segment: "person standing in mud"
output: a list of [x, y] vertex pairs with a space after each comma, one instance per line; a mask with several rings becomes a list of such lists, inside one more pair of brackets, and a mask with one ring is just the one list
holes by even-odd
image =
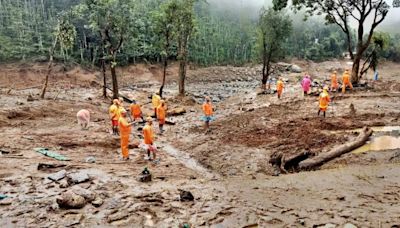
[[334, 71], [331, 76], [331, 91], [337, 92], [335, 91], [337, 91], [339, 87], [337, 77], [337, 71]]
[[304, 96], [307, 96], [309, 92], [311, 85], [311, 80], [309, 75], [307, 74], [305, 74], [305, 76], [302, 81], [301, 84], [301, 85], [303, 89]]
[[131, 133], [132, 127], [132, 123], [129, 123], [127, 119], [127, 111], [124, 109], [122, 109], [121, 112], [121, 116], [118, 121], [120, 134], [121, 147], [122, 157], [123, 160], [129, 160], [129, 147], [128, 149], [129, 143], [129, 138]]
[[350, 78], [352, 78], [349, 76], [351, 76], [349, 72], [349, 69], [346, 69], [342, 77], [342, 93], [345, 93], [346, 89], [346, 88], [348, 85], [350, 89], [354, 89], [353, 88]]
[[166, 119], [166, 105], [164, 100], [160, 100], [160, 104], [157, 108], [157, 117], [159, 125], [159, 130], [160, 134], [163, 134], [164, 130], [163, 127], [165, 123]]
[[210, 131], [209, 127], [210, 123], [213, 119], [213, 107], [211, 102], [211, 98], [210, 97], [206, 97], [205, 99], [205, 103], [202, 106], [202, 108], [204, 115], [202, 118], [205, 123], [205, 131], [208, 132]]
[[[156, 149], [154, 145], [154, 136], [152, 123], [152, 119], [151, 117], [147, 117], [146, 120], [147, 123], [143, 129], [143, 134], [145, 147], [147, 152], [148, 159], [151, 160], [153, 159], [154, 161], [156, 158]], [[153, 158], [151, 158], [151, 154], [153, 154]]]
[[117, 135], [119, 134], [118, 129], [118, 122], [120, 117], [120, 113], [121, 109], [120, 108], [120, 104], [118, 99], [114, 99], [112, 104], [109, 109], [109, 113], [112, 124], [112, 131], [113, 135]]
[[282, 77], [279, 77], [278, 81], [277, 82], [276, 87], [277, 91], [278, 99], [280, 99], [282, 95], [284, 87], [284, 83], [283, 82]]
[[160, 104], [161, 98], [159, 92], [157, 92], [153, 94], [152, 99], [152, 103], [154, 111], [154, 117], [157, 118], [157, 109]]
[[319, 117], [321, 110], [323, 113], [324, 118], [326, 117], [326, 113], [330, 100], [331, 102], [330, 97], [328, 92], [328, 88], [326, 85], [323, 89], [323, 92], [320, 94], [319, 99], [319, 108], [318, 115]]

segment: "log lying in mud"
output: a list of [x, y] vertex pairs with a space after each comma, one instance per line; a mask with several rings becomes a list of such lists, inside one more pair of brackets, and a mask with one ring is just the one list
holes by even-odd
[[352, 141], [335, 148], [330, 151], [326, 153], [322, 153], [312, 158], [304, 160], [299, 163], [299, 168], [302, 170], [308, 170], [319, 166], [331, 160], [344, 154], [352, 151], [365, 144], [368, 139], [372, 134], [372, 129], [365, 127], [363, 129], [357, 138]]

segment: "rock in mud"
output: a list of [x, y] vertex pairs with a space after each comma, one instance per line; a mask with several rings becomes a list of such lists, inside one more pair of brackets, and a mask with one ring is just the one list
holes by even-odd
[[53, 181], [58, 181], [64, 178], [65, 178], [66, 174], [67, 174], [66, 170], [62, 170], [58, 172], [53, 174], [50, 174], [47, 178]]
[[186, 112], [185, 108], [181, 107], [173, 109], [169, 111], [168, 112], [168, 116], [177, 116], [185, 114]]
[[35, 99], [31, 96], [33, 95], [28, 95], [27, 100], [29, 102], [33, 102], [34, 100]]
[[102, 198], [98, 197], [93, 201], [91, 202], [93, 206], [98, 207], [100, 207], [104, 202]]
[[138, 178], [138, 181], [143, 182], [151, 182], [152, 180], [152, 175], [150, 174], [140, 174]]
[[68, 181], [65, 179], [61, 180], [59, 183], [59, 187], [61, 188], [65, 188], [69, 187]]
[[75, 226], [81, 223], [81, 222], [84, 218], [85, 217], [81, 214], [67, 214], [69, 215], [65, 215], [64, 220], [65, 220], [65, 224], [64, 222], [65, 227], [70, 227]]
[[56, 199], [56, 201], [60, 208], [69, 209], [78, 209], [82, 208], [86, 205], [86, 201], [85, 198], [79, 195], [78, 195], [71, 191], [69, 191], [64, 193], [60, 196], [60, 197]]
[[0, 200], [0, 206], [4, 206], [11, 205], [13, 201], [13, 199], [9, 198], [5, 198], [7, 199]]
[[67, 165], [59, 164], [51, 164], [39, 163], [37, 169], [43, 171], [52, 169], [57, 168], [64, 167]]
[[400, 162], [400, 151], [395, 152], [390, 158], [389, 161], [392, 162]]
[[78, 195], [83, 197], [86, 201], [86, 202], [90, 202], [89, 203], [95, 200], [96, 198], [96, 193], [93, 192], [89, 190], [83, 188], [79, 186], [73, 186], [71, 189], [73, 193], [77, 194]]
[[125, 210], [121, 211], [120, 211], [110, 215], [107, 217], [107, 221], [108, 223], [112, 223], [112, 222], [121, 220], [127, 218], [129, 215], [129, 213]]
[[303, 69], [302, 71], [302, 68], [297, 65], [294, 64], [290, 66], [290, 71], [294, 73], [302, 73]]
[[68, 178], [68, 182], [70, 185], [73, 184], [77, 184], [89, 181], [90, 179], [89, 175], [86, 173], [82, 171], [81, 172], [69, 174], [67, 177]]
[[185, 202], [194, 201], [194, 197], [192, 193], [188, 191], [180, 190], [180, 201]]
[[96, 158], [94, 157], [87, 157], [85, 160], [86, 163], [95, 163], [96, 162]]
[[356, 228], [358, 227], [350, 223], [346, 223], [348, 224], [345, 224], [343, 228]]

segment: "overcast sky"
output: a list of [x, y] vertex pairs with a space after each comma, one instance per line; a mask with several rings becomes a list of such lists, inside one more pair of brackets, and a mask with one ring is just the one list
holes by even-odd
[[[235, 10], [240, 8], [244, 8], [248, 10], [255, 11], [254, 15], [257, 15], [259, 9], [264, 5], [272, 5], [272, 0], [208, 0], [212, 5], [220, 9], [229, 10]], [[378, 27], [378, 30], [384, 30], [388, 32], [400, 33], [400, 8], [391, 8], [387, 17], [383, 23]], [[392, 0], [387, 0], [388, 4], [390, 5], [392, 4]], [[372, 19], [370, 19], [370, 24]], [[368, 25], [365, 27], [369, 27]]]

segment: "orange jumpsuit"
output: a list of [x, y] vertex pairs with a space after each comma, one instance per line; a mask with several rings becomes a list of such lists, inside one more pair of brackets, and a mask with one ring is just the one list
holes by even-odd
[[121, 149], [123, 158], [129, 158], [129, 148], [128, 150], [129, 143], [129, 139], [131, 132], [131, 126], [128, 122], [126, 118], [122, 117], [121, 116], [118, 122], [119, 122], [119, 126], [121, 143]]
[[352, 84], [350, 80], [350, 75], [348, 71], [345, 71], [345, 72], [342, 77], [343, 84], [342, 85], [342, 93], [345, 93], [347, 85], [348, 87], [349, 85], [350, 89], [354, 89], [353, 88]]
[[130, 106], [131, 116], [136, 120], [141, 118], [142, 114], [141, 108], [139, 104], [131, 104]]
[[330, 101], [330, 98], [328, 92], [325, 91], [321, 93], [319, 99], [319, 107], [321, 111], [326, 112], [327, 109]]
[[153, 129], [151, 125], [147, 125], [143, 128], [144, 144], [148, 145], [152, 145], [153, 143], [154, 138]]
[[331, 89], [333, 90], [337, 90], [339, 86], [338, 84], [337, 77], [336, 73], [333, 73], [331, 76]]
[[202, 108], [205, 115], [206, 116], [212, 116], [213, 114], [213, 108], [211, 103], [207, 103], [207, 102], [203, 104]]
[[160, 104], [161, 98], [159, 95], [155, 94], [152, 96], [152, 103], [154, 110], [156, 116], [157, 113], [157, 108]]
[[163, 105], [161, 103], [157, 108], [157, 117], [160, 125], [161, 124], [165, 124], [166, 117], [166, 113], [165, 106], [161, 106]]
[[281, 97], [283, 91], [284, 85], [283, 81], [282, 80], [278, 80], [277, 83], [276, 87], [278, 94], [279, 97]]

